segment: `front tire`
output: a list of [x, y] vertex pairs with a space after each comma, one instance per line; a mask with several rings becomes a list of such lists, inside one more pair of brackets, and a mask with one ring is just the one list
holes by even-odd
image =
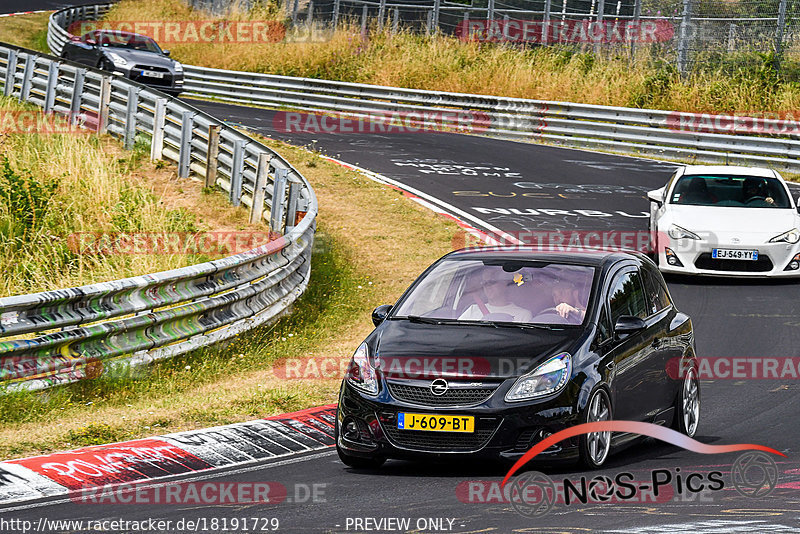
[[[596, 469], [602, 466], [609, 454], [611, 442], [611, 432], [595, 432], [580, 436], [579, 443], [580, 462], [585, 468]], [[608, 395], [604, 389], [599, 388], [591, 396], [584, 412], [583, 422], [608, 421], [612, 419], [612, 408]]]
[[692, 438], [696, 433], [699, 426], [700, 406], [700, 391], [699, 380], [696, 367], [692, 367], [687, 370], [680, 390], [678, 393], [675, 406], [675, 414], [672, 428]]

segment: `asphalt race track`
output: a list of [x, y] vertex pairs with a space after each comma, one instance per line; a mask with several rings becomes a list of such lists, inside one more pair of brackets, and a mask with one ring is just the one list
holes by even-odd
[[[422, 532], [488, 533], [525, 532], [800, 532], [800, 429], [795, 425], [800, 397], [797, 379], [727, 380], [703, 381], [701, 425], [696, 439], [707, 444], [755, 443], [773, 447], [788, 456], [777, 460], [780, 475], [777, 488], [766, 498], [747, 498], [727, 486], [728, 474], [739, 453], [705, 456], [649, 439], [612, 457], [600, 472], [583, 473], [565, 468], [538, 468], [556, 479], [632, 472], [639, 481], [650, 480], [652, 469], [704, 473], [716, 469], [726, 473], [726, 489], [671, 496], [662, 502], [558, 504], [545, 517], [522, 517], [507, 503], [464, 502], [464, 482], [478, 480], [500, 481], [506, 469], [493, 465], [389, 461], [379, 472], [346, 469], [331, 450], [200, 477], [226, 481], [281, 482], [289, 491], [287, 502], [271, 505], [201, 506], [183, 505], [77, 504], [62, 498], [0, 508], [0, 519], [26, 519], [36, 524], [42, 519], [146, 519], [279, 518], [279, 532], [392, 532], [369, 522], [356, 529], [354, 518], [411, 518], [410, 529]], [[479, 226], [475, 218], [509, 233], [530, 230], [647, 230], [645, 191], [664, 185], [674, 165], [655, 161], [470, 136], [439, 133], [374, 134], [280, 133], [273, 128], [273, 111], [195, 101], [198, 107], [263, 134], [297, 144], [310, 145], [331, 156], [374, 171], [430, 196], [471, 216], [470, 223]], [[800, 357], [800, 282], [769, 282], [668, 279], [677, 307], [693, 317], [699, 357]], [[4, 2], [2, 11], [53, 8], [62, 2]], [[309, 502], [304, 489], [316, 484], [325, 489], [315, 503]]]

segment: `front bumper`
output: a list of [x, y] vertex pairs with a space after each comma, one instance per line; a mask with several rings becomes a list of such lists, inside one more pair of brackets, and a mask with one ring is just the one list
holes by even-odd
[[[395, 400], [384, 387], [376, 398], [364, 395], [343, 380], [340, 392], [337, 416], [338, 446], [351, 456], [396, 458], [467, 457], [516, 461], [534, 445], [548, 435], [579, 423], [578, 409], [569, 403], [564, 392], [555, 397], [538, 402], [512, 404], [504, 402], [503, 397], [514, 380], [509, 380], [499, 386], [488, 400], [478, 405], [463, 408], [451, 407], [428, 408]], [[397, 412], [449, 415], [469, 415], [475, 417], [475, 432], [468, 434], [460, 433], [401, 430], [397, 428]], [[573, 438], [562, 442], [546, 450], [537, 457], [538, 462], [572, 461], [578, 458], [578, 438]], [[358, 427], [357, 437], [345, 435], [344, 424], [354, 420]]]
[[183, 72], [175, 72], [167, 69], [161, 68], [157, 71], [164, 76], [161, 78], [155, 78], [143, 75], [143, 71], [149, 69], [143, 69], [139, 66], [121, 68], [115, 66], [113, 73], [120, 75], [137, 82], [163, 91], [179, 93], [184, 89], [184, 76]]
[[[738, 243], [734, 243], [732, 238], [722, 237], [714, 240], [706, 239], [697, 240], [668, 238], [665, 242], [658, 241], [658, 261], [660, 270], [664, 273], [729, 277], [760, 277], [779, 278], [800, 277], [800, 268], [793, 269], [789, 266], [800, 251], [800, 244], [778, 243], [770, 243], [765, 239], [755, 239], [750, 241], [742, 239]], [[749, 260], [720, 260], [712, 258], [712, 251], [716, 248], [743, 250], [757, 250], [759, 259], [755, 261]], [[667, 252], [667, 248], [672, 252], [671, 256], [677, 259], [679, 264], [670, 263]]]

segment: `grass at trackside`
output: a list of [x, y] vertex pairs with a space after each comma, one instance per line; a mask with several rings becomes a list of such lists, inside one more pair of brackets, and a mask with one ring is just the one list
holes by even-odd
[[372, 327], [369, 314], [376, 305], [394, 301], [408, 284], [431, 262], [449, 250], [456, 227], [391, 190], [308, 152], [276, 141], [266, 140], [310, 179], [321, 204], [310, 286], [290, 314], [274, 325], [241, 335], [227, 346], [208, 349], [136, 370], [126, 376], [104, 377], [41, 392], [0, 396], [0, 458], [4, 459], [70, 448], [253, 419], [335, 401], [339, 383], [338, 377], [319, 380], [285, 380], [276, 377], [271, 366], [287, 358], [328, 358], [345, 362]]
[[[701, 70], [685, 79], [680, 78], [674, 65], [652, 58], [646, 46], [639, 46], [639, 56], [631, 65], [625, 52], [598, 58], [589, 50], [582, 52], [576, 48], [536, 47], [523, 50], [510, 46], [464, 42], [442, 35], [426, 36], [403, 32], [393, 36], [373, 28], [367, 39], [362, 39], [357, 27], [338, 32], [325, 42], [285, 42], [249, 44], [179, 43], [169, 45], [175, 58], [190, 64], [230, 69], [424, 89], [633, 107], [702, 112], [736, 113], [769, 111], [794, 112], [800, 108], [800, 65], [789, 56], [784, 58], [782, 75], [774, 72], [772, 55], [733, 53], [720, 57], [696, 58]], [[179, 0], [123, 0], [107, 15], [110, 21], [178, 21], [211, 19], [212, 15], [194, 10]], [[234, 12], [225, 18], [236, 20], [280, 20], [281, 14], [273, 0], [251, 13]]]
[[47, 26], [49, 13], [36, 13], [34, 14], [16, 15], [12, 17], [8, 17], [0, 18], [0, 41], [9, 43], [46, 53], [50, 53], [47, 44]]
[[[232, 210], [220, 195], [188, 195], [174, 176], [174, 172], [149, 163], [149, 142], [140, 138], [131, 152], [124, 152], [116, 141], [107, 136], [94, 135], [85, 130], [67, 130], [65, 121], [55, 118], [53, 124], [64, 132], [16, 133], [12, 130], [0, 135], [0, 272], [0, 296], [4, 296], [70, 287], [172, 269], [212, 259], [202, 254], [104, 254], [97, 251], [78, 250], [79, 240], [70, 240], [70, 236], [101, 232], [120, 234], [139, 232], [175, 232], [192, 233], [209, 229], [220, 230], [249, 228], [244, 210]], [[19, 104], [15, 99], [0, 97], [0, 114], [5, 128], [24, 123], [13, 119], [23, 112], [32, 112], [43, 122], [43, 116], [36, 107]]]

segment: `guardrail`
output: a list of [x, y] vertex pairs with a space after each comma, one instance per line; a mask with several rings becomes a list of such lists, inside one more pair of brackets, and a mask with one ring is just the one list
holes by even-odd
[[307, 286], [318, 203], [310, 185], [287, 161], [266, 146], [188, 104], [135, 82], [16, 46], [0, 43], [0, 81], [5, 95], [40, 106], [45, 112], [62, 114], [74, 121], [83, 120], [124, 141], [129, 149], [138, 135], [150, 136], [153, 159], [166, 159], [178, 164], [179, 177], [197, 176], [229, 193], [232, 204], [251, 208], [251, 221], [267, 221], [276, 239], [247, 252], [190, 267], [86, 286], [0, 298], [0, 384], [6, 389], [38, 389], [79, 379], [123, 365], [137, 365], [183, 353], [232, 337], [273, 319], [286, 312]]
[[[757, 164], [800, 172], [800, 144], [796, 136], [772, 134], [757, 135], [698, 132], [682, 130], [681, 120], [693, 115], [664, 111], [420, 90], [217, 69], [185, 65], [184, 95], [215, 99], [225, 102], [340, 114], [368, 119], [378, 113], [385, 117], [399, 112], [403, 123], [419, 127], [441, 127], [443, 115], [459, 112], [468, 114], [468, 129], [478, 133], [521, 140], [542, 141], [560, 145], [600, 149], [629, 154], [715, 163]], [[107, 12], [111, 3], [73, 8], [55, 13], [50, 20], [48, 39], [52, 50], [58, 53], [68, 37], [63, 27], [78, 20], [90, 20]], [[782, 121], [767, 122], [766, 130], [781, 131]], [[715, 116], [694, 116], [698, 121], [715, 122]], [[722, 122], [731, 124], [735, 122], [731, 117], [722, 117]]]

